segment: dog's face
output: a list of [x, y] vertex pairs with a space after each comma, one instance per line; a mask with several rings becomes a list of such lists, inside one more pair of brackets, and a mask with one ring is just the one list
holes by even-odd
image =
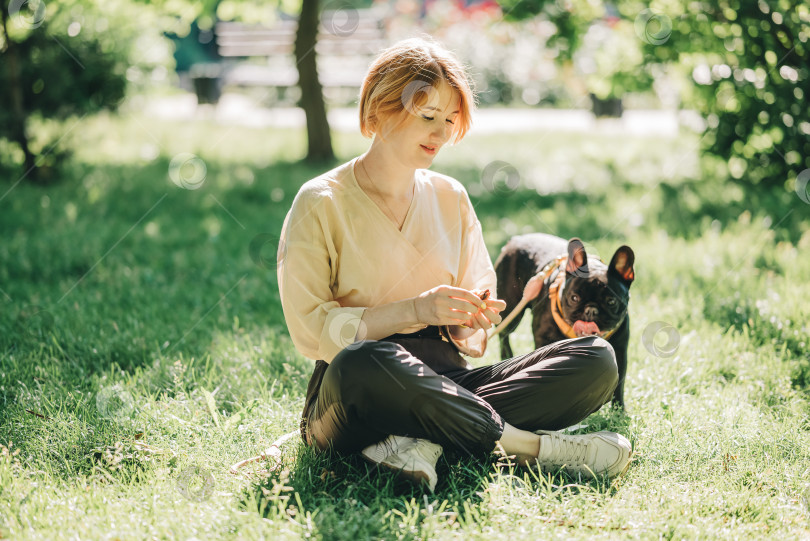
[[562, 287], [560, 308], [562, 317], [571, 325], [578, 336], [592, 335], [597, 334], [602, 336], [616, 329], [622, 322], [626, 316], [629, 297], [629, 289], [634, 277], [634, 252], [627, 246], [620, 246], [607, 266], [599, 260], [589, 261], [582, 243], [579, 239], [570, 239], [568, 247], [568, 256], [565, 281]]

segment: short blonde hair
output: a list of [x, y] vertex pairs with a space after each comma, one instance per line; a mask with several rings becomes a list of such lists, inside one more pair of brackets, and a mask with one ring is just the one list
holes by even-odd
[[360, 125], [361, 133], [366, 137], [370, 137], [379, 130], [380, 123], [388, 118], [398, 116], [424, 104], [430, 93], [444, 81], [458, 94], [460, 102], [459, 111], [453, 126], [451, 139], [455, 143], [461, 140], [470, 128], [472, 112], [475, 106], [475, 96], [471, 82], [464, 68], [455, 55], [436, 42], [425, 38], [411, 38], [399, 42], [381, 52], [371, 65], [361, 87], [359, 106]]

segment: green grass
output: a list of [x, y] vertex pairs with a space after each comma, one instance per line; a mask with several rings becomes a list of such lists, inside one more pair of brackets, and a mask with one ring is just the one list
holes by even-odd
[[[510, 235], [534, 230], [582, 238], [605, 259], [623, 242], [636, 250], [636, 281], [632, 288], [630, 361], [626, 388], [627, 416], [606, 408], [584, 421], [586, 431], [611, 428], [630, 437], [636, 449], [635, 460], [624, 478], [583, 484], [563, 474], [547, 477], [447, 454], [440, 459], [438, 489], [434, 496], [401, 484], [393, 475], [376, 473], [355, 457], [317, 455], [294, 439], [284, 446], [282, 468], [265, 477], [254, 467], [235, 477], [226, 471], [231, 464], [261, 451], [281, 435], [296, 428], [312, 363], [296, 352], [286, 332], [275, 279], [275, 238], [299, 185], [324, 169], [302, 165], [304, 133], [162, 122], [139, 117], [98, 117], [82, 119], [64, 140], [76, 151], [61, 184], [45, 189], [21, 182], [0, 203], [0, 442], [6, 450], [0, 452], [0, 538], [80, 539], [205, 538], [483, 538], [807, 538], [810, 534], [810, 422], [808, 332], [810, 285], [808, 207], [799, 200], [741, 193], [736, 187], [702, 180], [692, 135], [673, 140], [550, 133], [474, 136], [442, 153], [434, 168], [459, 178], [471, 193], [493, 259]], [[182, 190], [168, 179], [169, 162], [181, 151], [199, 155], [208, 171], [198, 190]], [[678, 349], [672, 356], [655, 355], [641, 341], [645, 328], [659, 320], [678, 330]], [[522, 178], [519, 190], [482, 188], [481, 172], [494, 159], [510, 163]], [[338, 134], [334, 143], [342, 161], [362, 151], [368, 143], [358, 136]], [[527, 317], [512, 340], [516, 353], [532, 349]], [[477, 364], [497, 362], [497, 341]]]

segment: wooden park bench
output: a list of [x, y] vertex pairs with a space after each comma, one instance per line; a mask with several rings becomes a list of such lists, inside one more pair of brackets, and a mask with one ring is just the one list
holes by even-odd
[[[272, 91], [266, 96], [275, 102], [296, 101], [301, 93], [288, 91], [293, 88], [297, 91], [298, 75], [294, 53], [294, 45], [298, 22], [293, 19], [279, 20], [273, 27], [235, 22], [217, 22], [214, 29], [218, 53], [223, 60], [215, 64], [200, 64], [193, 66], [190, 73], [199, 103], [217, 103], [223, 87], [262, 87]], [[331, 102], [348, 103], [355, 99], [371, 60], [387, 43], [385, 32], [385, 21], [380, 11], [370, 9], [322, 11], [316, 49], [319, 77], [326, 99]]]

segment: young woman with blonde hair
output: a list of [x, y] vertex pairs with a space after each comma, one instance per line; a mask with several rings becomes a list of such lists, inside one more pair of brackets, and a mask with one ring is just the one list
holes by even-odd
[[278, 280], [283, 311], [293, 343], [303, 356], [316, 360], [301, 421], [301, 436], [308, 445], [347, 453], [360, 452], [368, 460], [436, 488], [435, 464], [444, 447], [483, 456], [497, 450], [516, 456], [519, 464], [608, 476], [619, 474], [629, 465], [631, 446], [623, 436], [610, 432], [575, 436], [552, 432], [579, 422], [608, 401], [619, 378], [612, 346], [597, 336], [566, 340], [493, 365], [473, 369], [461, 354], [480, 359], [487, 346], [487, 329], [500, 322], [505, 303], [497, 298], [495, 273], [485, 245], [480, 224], [465, 188], [456, 180], [428, 169], [444, 144], [461, 140], [470, 128], [475, 99], [465, 70], [454, 56], [434, 41], [417, 38], [400, 42], [382, 52], [372, 64], [362, 86], [359, 107], [361, 132], [372, 139], [368, 152], [302, 185], [285, 219], [278, 254]]

